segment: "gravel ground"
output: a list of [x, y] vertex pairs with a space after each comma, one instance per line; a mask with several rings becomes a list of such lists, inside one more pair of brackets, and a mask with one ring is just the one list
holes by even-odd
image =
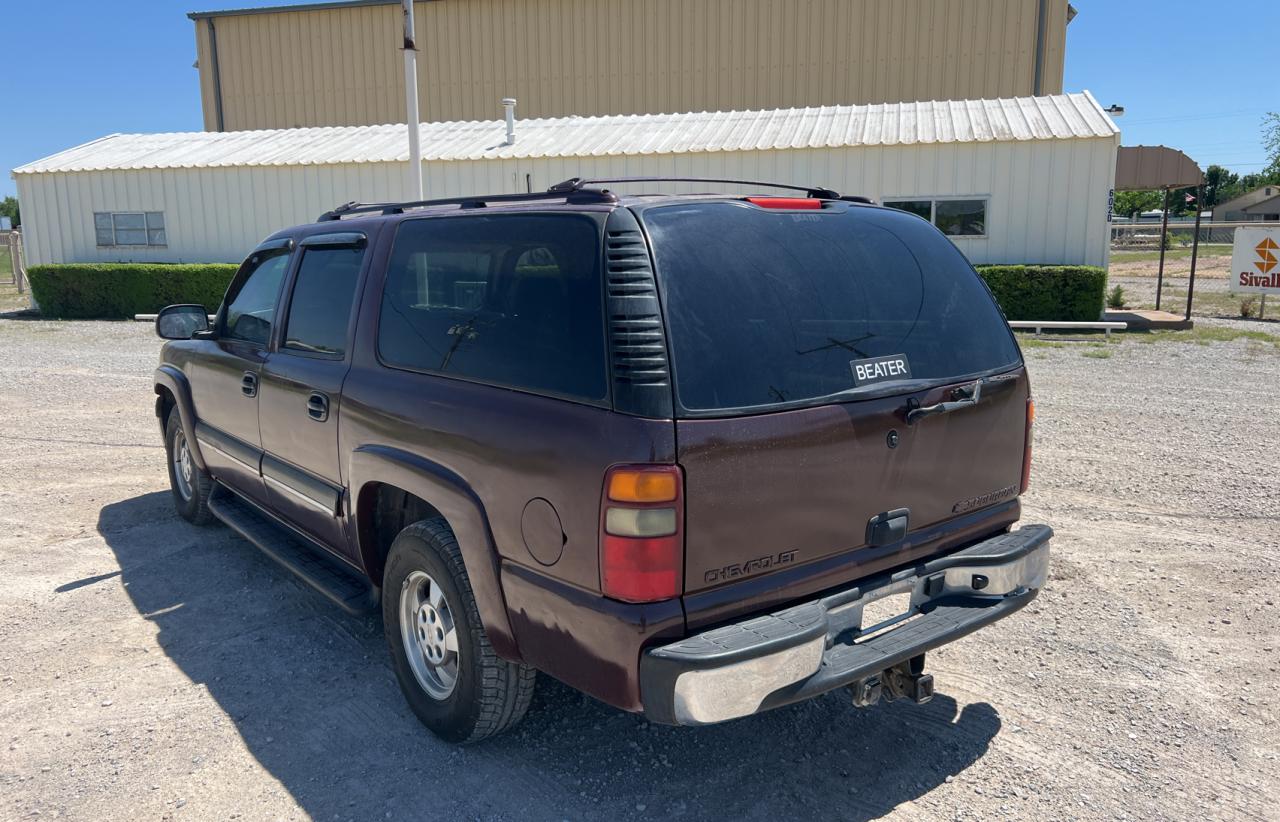
[[1039, 406], [1034, 477], [1024, 519], [1057, 528], [1049, 587], [1029, 609], [929, 657], [939, 694], [928, 706], [890, 705], [855, 711], [841, 693], [723, 726], [673, 730], [612, 710], [544, 678], [529, 717], [514, 733], [474, 748], [453, 750], [424, 731], [404, 706], [389, 668], [379, 623], [345, 617], [223, 528], [195, 529], [172, 514], [149, 384], [159, 345], [145, 325], [0, 320], [0, 789], [0, 818], [331, 819], [663, 817], [981, 819], [1274, 819], [1280, 796], [1277, 724], [1280, 528], [1275, 509], [1280, 437], [1275, 421], [1280, 352], [1268, 342], [1113, 344], [1104, 360], [1078, 345], [1027, 350]]

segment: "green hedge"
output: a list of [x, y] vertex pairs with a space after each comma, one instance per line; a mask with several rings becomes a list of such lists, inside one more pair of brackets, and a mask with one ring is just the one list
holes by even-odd
[[977, 268], [1009, 320], [1076, 321], [1097, 321], [1103, 312], [1106, 277], [1105, 269], [1088, 266], [1005, 265], [984, 265]]
[[89, 319], [130, 319], [136, 314], [157, 312], [166, 305], [182, 303], [203, 304], [212, 311], [220, 304], [225, 290], [238, 267], [234, 264], [169, 264], [92, 263], [32, 266], [28, 272], [32, 293], [42, 315], [53, 318]]

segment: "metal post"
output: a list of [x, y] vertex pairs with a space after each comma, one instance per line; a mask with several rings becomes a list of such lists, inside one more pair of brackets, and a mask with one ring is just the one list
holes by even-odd
[[1162, 218], [1162, 226], [1160, 238], [1159, 261], [1156, 300], [1156, 310], [1160, 310], [1161, 304], [1162, 285], [1165, 259], [1165, 249], [1167, 237], [1167, 231], [1170, 189], [1165, 187], [1164, 192]]
[[1258, 319], [1260, 320], [1265, 319], [1265, 314], [1266, 296], [1268, 295], [1264, 292], [1261, 296], [1259, 314]]
[[[21, 232], [15, 232], [14, 237], [14, 246], [15, 250], [12, 260], [19, 294], [24, 294], [26, 289], [25, 250]], [[34, 296], [31, 301], [34, 307]]]
[[1197, 187], [1197, 193], [1195, 206], [1196, 210], [1196, 215], [1194, 227], [1194, 233], [1190, 271], [1186, 310], [1184, 319], [1190, 320], [1192, 311], [1192, 304], [1200, 234], [1200, 229], [1202, 217], [1203, 183]]
[[405, 70], [406, 100], [406, 110], [409, 146], [409, 177], [410, 199], [417, 201], [424, 199], [419, 128], [419, 113], [416, 36], [414, 27], [413, 0], [402, 0], [403, 20], [404, 24], [403, 43]]

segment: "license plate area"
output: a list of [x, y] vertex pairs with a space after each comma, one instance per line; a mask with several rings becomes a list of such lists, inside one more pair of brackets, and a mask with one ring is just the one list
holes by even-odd
[[854, 642], [863, 641], [893, 628], [913, 616], [912, 595], [909, 591], [890, 594], [863, 605], [860, 626]]

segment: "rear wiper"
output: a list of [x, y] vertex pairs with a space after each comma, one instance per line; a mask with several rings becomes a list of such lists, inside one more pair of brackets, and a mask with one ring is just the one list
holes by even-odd
[[1001, 387], [1014, 384], [1009, 375], [1000, 375], [993, 378], [981, 378], [968, 385], [955, 388], [951, 393], [953, 399], [928, 406], [920, 406], [917, 400], [913, 398], [909, 401], [905, 420], [909, 426], [924, 418], [969, 408], [977, 405], [981, 398], [983, 387]]

